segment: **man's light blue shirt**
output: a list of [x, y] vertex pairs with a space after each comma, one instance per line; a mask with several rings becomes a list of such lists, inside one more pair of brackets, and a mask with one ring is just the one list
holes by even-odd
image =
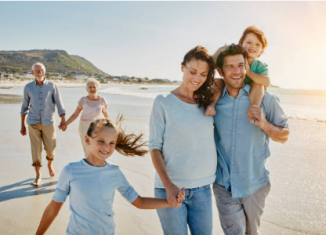
[[[269, 144], [269, 137], [262, 129], [255, 125], [250, 123], [247, 114], [250, 103], [249, 96], [250, 86], [245, 84], [245, 87], [239, 91], [237, 98], [230, 96], [225, 86], [222, 95], [215, 108], [217, 113], [214, 117], [215, 127], [215, 141], [218, 154], [218, 162], [216, 182], [226, 188], [226, 190], [231, 191], [233, 198], [239, 198], [251, 195], [269, 181], [269, 173], [267, 160], [270, 155]], [[288, 127], [288, 120], [283, 111], [280, 105], [278, 97], [266, 92], [261, 106], [267, 120], [274, 125], [284, 127]]]
[[45, 79], [42, 85], [37, 84], [35, 80], [25, 85], [22, 105], [21, 110], [21, 115], [28, 114], [27, 121], [28, 124], [32, 124], [41, 123], [45, 126], [51, 125], [54, 121], [55, 104], [57, 107], [59, 116], [66, 113], [62, 102], [60, 94], [56, 85], [52, 82]]

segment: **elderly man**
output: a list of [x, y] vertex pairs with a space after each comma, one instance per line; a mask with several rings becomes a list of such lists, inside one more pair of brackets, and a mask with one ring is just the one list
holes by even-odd
[[[247, 54], [242, 46], [233, 44], [227, 47], [217, 58], [217, 69], [220, 75], [224, 78], [225, 86], [221, 97], [215, 107], [216, 113], [214, 120], [216, 128], [215, 138], [218, 157], [217, 177], [213, 187], [214, 193], [222, 227], [225, 234], [231, 235], [241, 235], [246, 234], [255, 235], [259, 233], [258, 231], [265, 204], [265, 200], [270, 190], [269, 171], [267, 167], [267, 159], [270, 155], [269, 144], [269, 138], [277, 142], [283, 143], [287, 141], [289, 133], [288, 126], [288, 121], [279, 103], [279, 99], [266, 91], [261, 107], [250, 104], [249, 96], [250, 86], [245, 84], [244, 80], [246, 76], [245, 61]], [[248, 117], [259, 120], [253, 124], [249, 122]]]
[[45, 66], [41, 63], [37, 63], [32, 66], [32, 72], [35, 78], [35, 80], [25, 85], [24, 92], [23, 101], [21, 109], [21, 129], [20, 133], [24, 136], [26, 133], [25, 120], [28, 113], [27, 121], [31, 147], [32, 158], [33, 162], [32, 166], [34, 166], [36, 173], [36, 180], [31, 184], [38, 186], [41, 181], [41, 174], [40, 170], [42, 166], [42, 160], [41, 156], [42, 150], [42, 141], [47, 155], [49, 173], [51, 177], [55, 177], [55, 172], [52, 166], [52, 162], [55, 156], [56, 138], [54, 120], [55, 104], [57, 107], [58, 113], [61, 118], [61, 122], [59, 126], [59, 130], [65, 123], [65, 111], [58, 89], [54, 83], [45, 79]]

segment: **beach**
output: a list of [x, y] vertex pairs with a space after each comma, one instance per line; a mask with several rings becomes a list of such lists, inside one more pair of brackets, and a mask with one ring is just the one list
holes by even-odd
[[[326, 128], [322, 106], [318, 107], [297, 101], [305, 99], [288, 92], [283, 94], [283, 91], [278, 94], [290, 114], [289, 124], [291, 133], [288, 141], [284, 144], [277, 143], [270, 141], [271, 155], [269, 162], [271, 185], [271, 191], [267, 199], [260, 231], [262, 235], [302, 235], [306, 234], [319, 235], [326, 235], [326, 182], [325, 178], [326, 170], [325, 152]], [[20, 110], [24, 83], [18, 84], [7, 83], [0, 85], [0, 95], [1, 129], [0, 144], [1, 148], [0, 159], [0, 234], [34, 234], [37, 228], [45, 208], [51, 200], [61, 171], [66, 164], [78, 161], [83, 158], [83, 152], [78, 132], [78, 120], [69, 126], [66, 133], [56, 129], [57, 139], [56, 158], [53, 163], [58, 176], [50, 179], [46, 166], [45, 154], [43, 150], [42, 184], [39, 188], [29, 184], [34, 180], [35, 172], [31, 164], [31, 159], [29, 137], [20, 135]], [[99, 95], [105, 97], [109, 105], [108, 110], [109, 117], [114, 119], [119, 114], [123, 114], [125, 118], [124, 125], [127, 132], [144, 133], [144, 139], [148, 141], [149, 127], [149, 119], [154, 97], [160, 91], [168, 92], [169, 87], [148, 86], [145, 91], [140, 84], [131, 86], [115, 84], [114, 86], [102, 85]], [[134, 207], [129, 203], [117, 192], [115, 196], [114, 205], [116, 229], [116, 235], [163, 235], [158, 217], [155, 210], [140, 210]], [[155, 171], [149, 155], [142, 157], [123, 157], [116, 152], [109, 158], [108, 163], [119, 165], [129, 182], [141, 196], [153, 197], [154, 193], [154, 175]], [[58, 84], [66, 111], [66, 119], [75, 111], [79, 98], [87, 95], [84, 84]], [[70, 215], [68, 199], [58, 216], [46, 234], [52, 235], [59, 234], [65, 234]], [[213, 223], [214, 234], [223, 234], [219, 221], [218, 214], [214, 200], [213, 205], [214, 218]], [[303, 111], [296, 109], [305, 106], [314, 108], [316, 118], [310, 118], [312, 110], [300, 116]], [[56, 125], [59, 125], [59, 116], [55, 113]], [[321, 100], [313, 96], [312, 100]]]

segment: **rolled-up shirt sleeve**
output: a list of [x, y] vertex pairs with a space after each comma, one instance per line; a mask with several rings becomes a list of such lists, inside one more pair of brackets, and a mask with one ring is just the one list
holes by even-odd
[[61, 172], [57, 186], [57, 187], [53, 196], [53, 200], [57, 202], [65, 202], [68, 195], [69, 195], [70, 191], [70, 182], [72, 177], [71, 176], [71, 170], [70, 165], [66, 165]]
[[129, 183], [123, 173], [119, 170], [119, 182], [120, 180], [119, 186], [117, 189], [120, 193], [127, 201], [131, 203], [135, 201], [139, 195], [138, 194], [135, 190]]
[[23, 102], [21, 107], [21, 111], [20, 113], [21, 115], [25, 115], [29, 112], [29, 108], [30, 98], [29, 96], [27, 87], [25, 85], [24, 89], [23, 98]]
[[149, 143], [149, 147], [150, 151], [157, 149], [161, 151], [163, 147], [164, 137], [166, 122], [165, 114], [162, 102], [163, 96], [159, 96], [158, 95], [154, 101], [153, 106], [151, 113], [150, 120], [150, 126]]
[[273, 124], [277, 126], [289, 128], [288, 119], [288, 118], [284, 112], [280, 104], [280, 100], [276, 95], [272, 95], [269, 105], [269, 111], [266, 117], [267, 120]]
[[54, 85], [54, 87], [53, 98], [57, 107], [59, 116], [62, 116], [60, 115], [65, 114], [65, 111], [63, 103], [61, 97], [60, 93], [56, 85]]

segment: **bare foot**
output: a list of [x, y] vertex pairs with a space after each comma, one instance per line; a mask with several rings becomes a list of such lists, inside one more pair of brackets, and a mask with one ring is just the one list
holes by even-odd
[[48, 166], [49, 171], [49, 175], [52, 177], [53, 177], [57, 174], [56, 173], [52, 167], [53, 166]]
[[37, 176], [39, 177], [36, 177], [35, 181], [31, 183], [33, 186], [39, 186], [41, 182], [41, 176]]
[[205, 115], [208, 116], [214, 116], [216, 113], [215, 108], [211, 105], [210, 105], [206, 108]]

